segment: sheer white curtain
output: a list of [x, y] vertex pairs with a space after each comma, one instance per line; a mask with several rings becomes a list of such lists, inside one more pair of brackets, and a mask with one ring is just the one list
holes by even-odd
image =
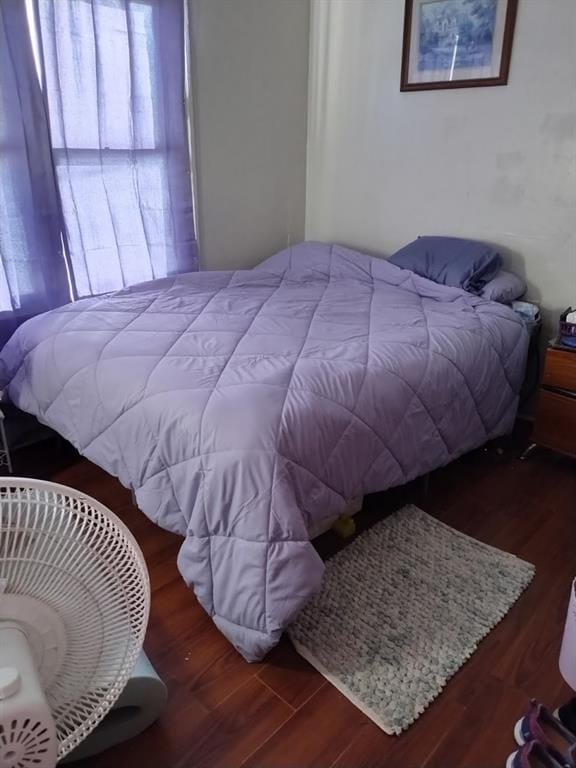
[[65, 263], [61, 247], [59, 206], [53, 175], [47, 119], [35, 67], [24, 3], [20, 0], [1, 0], [0, 5], [0, 347], [19, 323], [31, 315], [51, 308], [69, 300]]
[[36, 0], [54, 163], [63, 212], [67, 248], [75, 291], [79, 297], [117, 289], [142, 281], [197, 269], [198, 255], [194, 227], [185, 106], [184, 17], [183, 0]]

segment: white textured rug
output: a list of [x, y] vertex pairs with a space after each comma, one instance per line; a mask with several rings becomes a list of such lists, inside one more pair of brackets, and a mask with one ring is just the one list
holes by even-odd
[[321, 592], [300, 613], [289, 634], [299, 653], [304, 657], [349, 699], [388, 734], [398, 734], [410, 725], [439, 694], [446, 683], [471, 655], [482, 639], [502, 619], [530, 582], [534, 574], [534, 566], [510, 554], [486, 545], [451, 528], [413, 506], [407, 506], [365, 532], [326, 563], [326, 571]]

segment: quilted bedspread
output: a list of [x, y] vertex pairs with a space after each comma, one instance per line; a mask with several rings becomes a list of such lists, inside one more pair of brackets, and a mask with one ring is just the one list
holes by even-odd
[[220, 629], [249, 661], [259, 659], [272, 647], [303, 604], [319, 587], [324, 567], [309, 539], [309, 530], [336, 518], [353, 497], [404, 483], [511, 429], [525, 364], [528, 337], [520, 320], [506, 307], [430, 281], [378, 259], [337, 246], [307, 242], [277, 254], [254, 270], [186, 274], [144, 284], [107, 296], [82, 300], [29, 320], [17, 331], [0, 355], [0, 382], [11, 401], [63, 435], [83, 454], [134, 490], [139, 507], [156, 523], [185, 537], [178, 558], [179, 570]]

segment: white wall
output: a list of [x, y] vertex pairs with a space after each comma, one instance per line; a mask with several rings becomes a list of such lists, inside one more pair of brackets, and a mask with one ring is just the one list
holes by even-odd
[[404, 93], [399, 92], [404, 0], [312, 0], [306, 237], [312, 239], [333, 240], [387, 255], [420, 234], [452, 234], [487, 240], [506, 247], [508, 264], [528, 278], [530, 296], [546, 307], [550, 334], [559, 310], [576, 303], [576, 0], [520, 0], [508, 86]]
[[301, 241], [304, 236], [309, 26], [309, 0], [192, 0], [189, 6], [192, 38], [192, 78], [199, 233], [202, 266], [213, 270], [252, 266], [289, 243]]

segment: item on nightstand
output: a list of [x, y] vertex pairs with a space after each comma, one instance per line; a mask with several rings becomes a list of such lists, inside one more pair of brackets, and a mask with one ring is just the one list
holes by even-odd
[[576, 311], [570, 307], [562, 313], [560, 318], [559, 335], [559, 339], [562, 344], [568, 347], [576, 348]]

